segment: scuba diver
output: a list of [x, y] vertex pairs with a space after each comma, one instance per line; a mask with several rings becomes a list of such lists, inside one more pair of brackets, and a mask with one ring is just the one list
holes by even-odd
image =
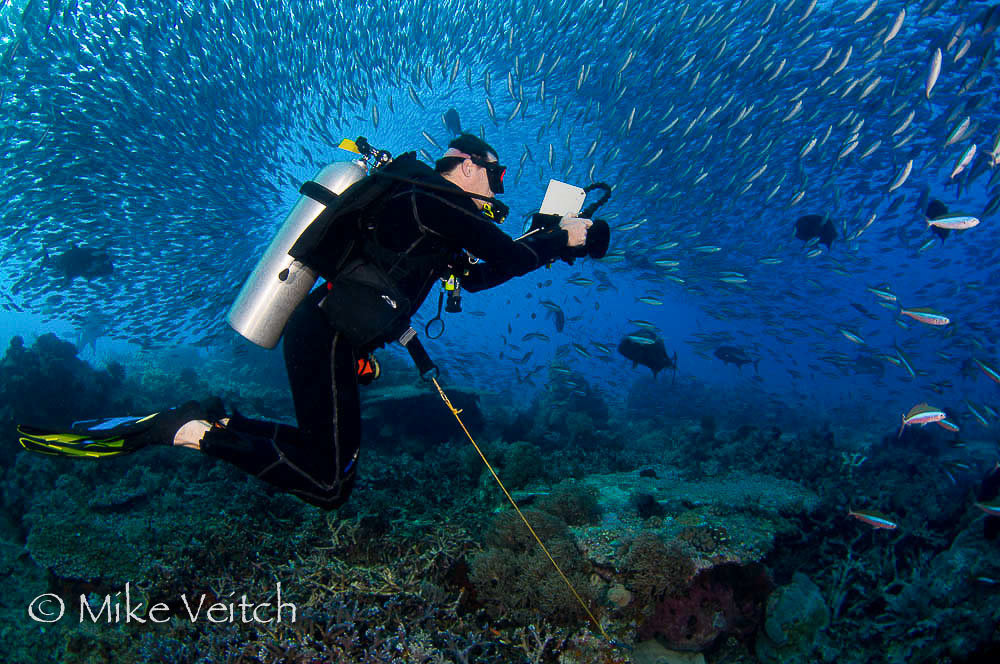
[[415, 336], [409, 322], [438, 280], [457, 276], [469, 292], [490, 288], [561, 259], [604, 256], [610, 235], [606, 223], [566, 215], [515, 241], [496, 226], [506, 215], [506, 207], [494, 197], [504, 192], [504, 169], [494, 148], [476, 136], [463, 134], [452, 140], [433, 168], [418, 161], [412, 151], [389, 161], [375, 172], [347, 188], [339, 197], [331, 192], [323, 210], [297, 238], [287, 254], [304, 263], [327, 281], [303, 295], [275, 336], [283, 334], [283, 350], [298, 426], [247, 418], [234, 411], [227, 413], [220, 399], [192, 402], [141, 418], [115, 418], [76, 422], [69, 431], [54, 432], [27, 426], [19, 427], [21, 444], [28, 450], [64, 456], [104, 457], [132, 452], [150, 445], [172, 445], [191, 448], [223, 460], [313, 505], [332, 510], [346, 502], [355, 483], [361, 438], [360, 385], [377, 379], [379, 368], [371, 352], [395, 340], [407, 345], [423, 376], [429, 359], [407, 343]]

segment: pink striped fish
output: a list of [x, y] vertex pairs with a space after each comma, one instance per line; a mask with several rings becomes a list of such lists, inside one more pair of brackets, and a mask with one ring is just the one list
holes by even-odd
[[975, 505], [989, 515], [994, 516], [1000, 516], [1000, 499], [993, 499], [992, 501], [986, 502], [976, 502]]
[[878, 529], [884, 529], [891, 530], [896, 529], [898, 524], [884, 515], [874, 511], [862, 510], [855, 511], [849, 510], [848, 515], [853, 517]]
[[901, 309], [900, 314], [908, 316], [919, 322], [931, 325], [940, 326], [949, 325], [950, 319], [946, 316], [930, 308], [923, 307], [913, 308]]
[[902, 415], [902, 423], [898, 435], [901, 436], [903, 429], [907, 426], [915, 424], [921, 426], [946, 419], [946, 413], [925, 403], [920, 403], [912, 408], [908, 413]]
[[960, 214], [951, 214], [928, 220], [927, 225], [950, 230], [963, 230], [975, 227], [980, 223], [979, 219], [970, 215]]

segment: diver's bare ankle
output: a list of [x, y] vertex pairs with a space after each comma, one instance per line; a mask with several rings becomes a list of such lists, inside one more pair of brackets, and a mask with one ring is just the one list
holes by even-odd
[[200, 444], [204, 434], [212, 427], [207, 420], [192, 420], [181, 426], [176, 433], [174, 437], [173, 445], [195, 449], [200, 449]]
[[204, 436], [212, 427], [216, 425], [225, 426], [229, 423], [229, 417], [220, 420], [214, 425], [207, 420], [192, 420], [182, 426], [175, 435], [173, 445], [194, 449], [199, 449]]

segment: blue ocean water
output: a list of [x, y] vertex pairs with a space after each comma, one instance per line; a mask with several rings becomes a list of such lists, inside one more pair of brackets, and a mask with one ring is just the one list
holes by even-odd
[[[613, 228], [607, 257], [552, 265], [486, 292], [465, 295], [461, 314], [445, 314], [445, 336], [426, 342], [447, 386], [478, 392], [485, 410], [532, 413], [592, 398], [613, 416], [590, 418], [631, 444], [651, 432], [687, 427], [713, 433], [700, 444], [717, 448], [715, 430], [774, 429], [800, 438], [755, 451], [752, 470], [782, 475], [791, 458], [826, 458], [826, 476], [793, 477], [821, 495], [829, 528], [864, 537], [865, 550], [915, 558], [942, 552], [963, 536], [944, 524], [981, 529], [985, 508], [996, 501], [983, 480], [995, 465], [1000, 358], [996, 331], [1000, 134], [998, 117], [997, 4], [970, 0], [667, 2], [280, 2], [79, 2], [33, 0], [4, 3], [0, 25], [0, 188], [4, 202], [0, 322], [5, 344], [18, 335], [28, 346], [49, 331], [77, 345], [78, 356], [100, 371], [113, 364], [150, 389], [145, 398], [189, 398], [181, 371], [263, 416], [293, 422], [279, 352], [256, 349], [226, 326], [224, 314], [298, 195], [298, 186], [328, 162], [350, 158], [337, 144], [361, 136], [396, 155], [414, 149], [428, 164], [441, 156], [450, 137], [442, 115], [454, 107], [464, 128], [494, 145], [507, 168], [505, 201], [513, 211], [502, 229], [516, 237], [554, 179], [581, 186], [606, 181], [614, 194], [597, 214]], [[654, 330], [677, 365], [655, 374], [618, 354], [619, 342], [641, 330]], [[853, 506], [888, 514], [900, 527], [881, 543], [846, 515]], [[933, 200], [980, 222], [970, 229], [934, 232], [926, 212]], [[971, 657], [998, 640], [988, 629], [963, 647], [891, 662]], [[953, 428], [915, 424], [898, 437], [901, 420], [919, 403], [946, 415]], [[994, 596], [992, 569], [964, 570], [971, 605]], [[796, 237], [797, 221], [815, 214], [836, 233], [832, 242]], [[393, 384], [419, 383], [403, 351], [386, 349]], [[436, 313], [436, 290], [413, 322], [419, 331]], [[32, 400], [72, 400], [41, 381]], [[747, 361], [738, 367], [717, 357], [721, 347], [738, 349]], [[13, 403], [5, 409], [5, 423], [38, 416]], [[775, 585], [787, 584], [795, 568], [772, 562]], [[733, 460], [739, 441], [703, 453]], [[935, 497], [934, 507], [908, 500], [917, 487]], [[850, 455], [869, 473], [867, 483], [855, 483]], [[878, 608], [870, 606], [850, 618], [877, 622]], [[549, 444], [568, 434], [553, 423]], [[998, 557], [996, 541], [975, 550]], [[926, 323], [931, 313], [946, 316], [947, 324]], [[13, 453], [2, 457], [10, 474], [16, 466]]]

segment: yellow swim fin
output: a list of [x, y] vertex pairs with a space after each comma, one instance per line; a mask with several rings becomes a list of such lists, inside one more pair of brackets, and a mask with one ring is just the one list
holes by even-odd
[[140, 417], [130, 416], [79, 421], [72, 424], [68, 430], [55, 430], [23, 425], [17, 426], [20, 444], [27, 450], [55, 456], [97, 458], [127, 454], [151, 445], [172, 445], [176, 433], [183, 424], [193, 420], [215, 421], [225, 416], [222, 402], [217, 398], [210, 398], [203, 402], [191, 401], [180, 406]]
[[55, 456], [100, 458], [130, 453], [147, 446], [152, 442], [146, 434], [152, 426], [153, 419], [157, 413], [141, 417], [110, 418], [102, 420], [93, 420], [74, 423], [69, 431], [59, 430], [50, 430], [24, 425], [18, 425], [19, 442], [26, 450]]

